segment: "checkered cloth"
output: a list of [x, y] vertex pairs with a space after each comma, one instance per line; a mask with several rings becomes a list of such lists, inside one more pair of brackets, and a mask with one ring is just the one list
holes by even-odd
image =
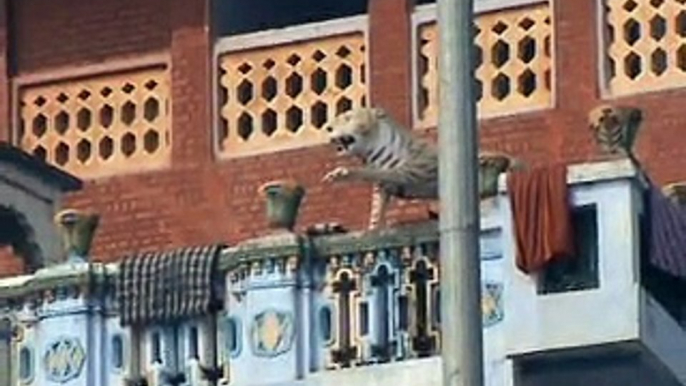
[[217, 274], [216, 263], [223, 247], [222, 244], [202, 247], [178, 249], [159, 253], [148, 253], [127, 257], [120, 262], [116, 285], [118, 306], [122, 325], [137, 325], [160, 322], [166, 322], [206, 314], [219, 303], [219, 294], [214, 289], [215, 283], [213, 279]]

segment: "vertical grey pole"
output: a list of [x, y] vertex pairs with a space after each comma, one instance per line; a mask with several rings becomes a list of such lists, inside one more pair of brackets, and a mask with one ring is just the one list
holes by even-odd
[[483, 360], [481, 312], [480, 301], [481, 295], [479, 241], [478, 156], [478, 142], [473, 62], [473, 0], [437, 0], [439, 43], [438, 48], [439, 100], [438, 138], [439, 146], [440, 247], [441, 281], [441, 312], [443, 379], [443, 386], [483, 386]]

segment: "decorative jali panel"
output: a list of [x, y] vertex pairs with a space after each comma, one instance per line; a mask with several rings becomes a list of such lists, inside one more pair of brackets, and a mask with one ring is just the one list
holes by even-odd
[[683, 86], [686, 82], [686, 1], [680, 0], [606, 0], [606, 31], [607, 79], [609, 91], [612, 95], [624, 95], [637, 92]]
[[[478, 16], [475, 23], [475, 61], [477, 82], [475, 91], [478, 103], [480, 117], [508, 114], [534, 109], [545, 108], [551, 105], [552, 38], [551, 15], [550, 7], [546, 2], [538, 5], [486, 13]], [[437, 125], [438, 99], [437, 58], [438, 40], [438, 32], [435, 22], [419, 24], [418, 32], [417, 107], [417, 118], [419, 127], [431, 127]]]
[[339, 113], [366, 104], [364, 35], [360, 32], [313, 39], [281, 45], [275, 45], [225, 53], [219, 59], [220, 73], [219, 98], [220, 114], [218, 139], [221, 154], [232, 157], [304, 146], [320, 143], [325, 137], [325, 125]]
[[26, 86], [19, 89], [19, 127], [16, 139], [22, 148], [47, 161], [80, 177], [91, 178], [125, 172], [133, 172], [160, 167], [168, 163], [170, 158], [170, 148], [169, 73], [165, 67], [154, 67], [135, 71], [74, 79]]

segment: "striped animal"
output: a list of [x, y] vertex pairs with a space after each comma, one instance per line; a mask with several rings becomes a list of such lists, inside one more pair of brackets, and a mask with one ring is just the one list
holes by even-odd
[[[326, 174], [323, 180], [327, 182], [342, 181], [360, 181], [373, 183], [372, 207], [369, 222], [369, 229], [374, 229], [384, 225], [387, 206], [391, 197], [402, 199], [421, 199], [434, 200], [438, 199], [438, 153], [434, 145], [417, 137], [409, 130], [397, 123], [380, 108], [358, 108], [343, 113], [336, 117], [327, 130], [330, 134], [330, 142], [336, 146], [339, 155], [350, 155], [362, 160], [363, 166], [359, 168], [338, 167]], [[479, 155], [479, 169], [496, 170], [498, 174], [510, 169], [524, 167], [519, 161], [503, 154], [484, 152]], [[489, 173], [480, 174], [479, 196], [483, 198], [493, 195], [497, 189], [497, 182], [494, 189]], [[429, 210], [429, 217], [437, 218], [435, 211]]]
[[634, 162], [637, 162], [633, 153], [633, 148], [637, 134], [643, 120], [643, 115], [640, 109], [632, 107], [618, 106], [614, 106], [603, 104], [592, 109], [588, 115], [588, 123], [596, 141], [602, 150], [610, 154], [621, 154], [629, 158]]
[[361, 181], [374, 183], [371, 214], [368, 228], [373, 229], [384, 225], [387, 205], [391, 197], [406, 199], [438, 199], [438, 155], [436, 149], [428, 143], [416, 137], [407, 129], [401, 126], [387, 115], [382, 108], [357, 108], [338, 115], [327, 129], [330, 134], [330, 142], [336, 146], [339, 155], [351, 155], [362, 160], [364, 166], [357, 168], [338, 167], [326, 174], [324, 178], [324, 182], [345, 181]]

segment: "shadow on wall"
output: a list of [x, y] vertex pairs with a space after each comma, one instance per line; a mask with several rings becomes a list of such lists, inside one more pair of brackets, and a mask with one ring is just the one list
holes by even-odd
[[317, 22], [367, 13], [367, 0], [320, 0], [316, 1], [304, 0], [213, 0], [212, 19], [216, 35], [220, 36], [233, 35], [284, 27], [306, 23]]
[[43, 266], [42, 253], [39, 246], [34, 239], [34, 232], [25, 216], [20, 212], [10, 207], [0, 205], [0, 247], [5, 246], [11, 247], [13, 254], [22, 259], [25, 265], [24, 272], [30, 273], [35, 271]]

